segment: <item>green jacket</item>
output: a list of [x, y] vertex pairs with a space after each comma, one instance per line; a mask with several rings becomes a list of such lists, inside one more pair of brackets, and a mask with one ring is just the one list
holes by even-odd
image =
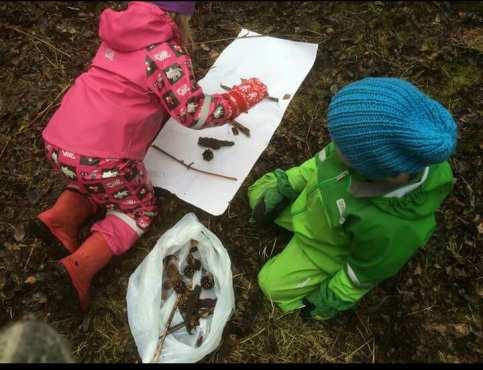
[[[331, 142], [318, 155], [299, 166], [286, 171], [290, 185], [299, 196], [278, 217], [275, 221], [278, 225], [292, 231], [299, 240], [309, 258], [313, 255], [314, 261], [333, 275], [331, 279], [323, 283], [335, 296], [335, 302], [324, 302], [340, 310], [348, 308], [378, 283], [396, 274], [418, 249], [426, 244], [436, 227], [435, 212], [452, 189], [454, 181], [450, 165], [446, 162], [430, 166], [410, 184], [389, 193], [383, 189], [374, 189], [367, 180], [347, 167], [340, 159], [335, 150], [335, 145]], [[260, 183], [273, 180], [273, 172], [258, 180], [249, 190], [249, 200], [252, 208], [260, 198], [264, 187]], [[327, 258], [320, 259], [321, 249]]]

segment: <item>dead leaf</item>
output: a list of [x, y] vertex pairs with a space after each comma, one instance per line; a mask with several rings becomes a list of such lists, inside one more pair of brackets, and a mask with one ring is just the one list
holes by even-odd
[[421, 275], [422, 271], [421, 266], [418, 264], [416, 267], [415, 271], [414, 272], [415, 275]]
[[17, 242], [21, 242], [25, 237], [25, 230], [23, 224], [19, 224], [21, 225], [16, 226], [14, 232], [14, 238]]
[[214, 60], [214, 59], [219, 58], [217, 57], [221, 54], [219, 52], [215, 50], [211, 50], [209, 53], [210, 58]]
[[291, 97], [291, 95], [289, 94], [285, 94], [282, 99], [285, 100], [292, 98]]
[[13, 252], [15, 251], [19, 251], [21, 248], [18, 244], [14, 243], [5, 243], [5, 248], [9, 251]]
[[440, 324], [433, 324], [429, 326], [429, 328], [430, 330], [435, 331], [441, 334], [446, 334], [448, 330], [448, 327], [444, 325]]
[[483, 234], [483, 222], [480, 222], [479, 226], [478, 224], [478, 232], [481, 234]]
[[457, 324], [453, 325], [454, 330], [455, 330], [458, 337], [464, 337], [469, 335], [470, 333], [470, 329], [468, 324], [464, 323], [459, 323], [461, 324]]
[[36, 283], [37, 282], [37, 278], [36, 277], [32, 275], [32, 276], [27, 277], [27, 278], [24, 282], [24, 283], [29, 284], [31, 285]]

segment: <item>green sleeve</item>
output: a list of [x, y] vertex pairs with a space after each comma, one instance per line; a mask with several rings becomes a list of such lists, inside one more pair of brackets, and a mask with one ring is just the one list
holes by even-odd
[[348, 227], [353, 237], [350, 255], [344, 267], [345, 272], [354, 284], [360, 287], [372, 287], [385, 280], [397, 274], [419, 248], [425, 245], [435, 228], [434, 214], [417, 220], [403, 220], [390, 215], [385, 215], [383, 220], [371, 222], [367, 220], [352, 223]]
[[283, 190], [283, 181], [279, 181], [284, 178], [288, 179], [290, 190], [286, 186], [283, 192], [287, 195], [292, 191], [298, 194], [303, 190], [309, 178], [316, 170], [316, 165], [315, 158], [311, 158], [299, 166], [293, 167], [285, 171], [278, 169], [266, 174], [260, 178], [248, 188], [248, 192], [249, 204], [252, 209], [256, 206], [258, 202], [268, 189], [280, 186], [280, 189]]
[[274, 172], [270, 172], [260, 177], [256, 182], [249, 186], [248, 193], [249, 205], [251, 209], [254, 209], [267, 190], [271, 188], [276, 187], [277, 182], [277, 178]]
[[316, 166], [316, 161], [315, 156], [311, 158], [299, 166], [293, 167], [286, 171], [290, 184], [296, 193], [301, 193], [305, 187], [309, 179], [315, 175], [317, 169]]
[[425, 241], [423, 235], [428, 235], [418, 228], [418, 223], [413, 222], [389, 220], [385, 219], [384, 226], [366, 222], [352, 224], [351, 229], [354, 234], [352, 242], [351, 253], [346, 263], [341, 270], [321, 284], [321, 295], [322, 305], [327, 306], [334, 315], [339, 311], [343, 311], [354, 307], [361, 298], [380, 282], [398, 273], [420, 246], [424, 245]]
[[349, 256], [342, 269], [321, 285], [321, 304], [328, 307], [328, 311], [340, 311], [350, 308], [368, 292], [379, 283], [397, 274], [419, 248], [425, 245], [435, 230], [436, 224], [434, 213], [446, 197], [452, 188], [453, 180], [451, 169], [447, 163], [432, 166], [432, 176], [426, 181], [426, 194], [422, 201], [414, 193], [412, 201], [418, 205], [416, 211], [410, 208], [411, 212], [405, 213], [404, 200], [398, 200], [401, 217], [378, 210], [384, 205], [389, 208], [391, 203], [384, 200], [378, 203], [376, 207], [367, 207], [360, 209], [349, 218], [344, 225], [344, 229], [351, 237]]

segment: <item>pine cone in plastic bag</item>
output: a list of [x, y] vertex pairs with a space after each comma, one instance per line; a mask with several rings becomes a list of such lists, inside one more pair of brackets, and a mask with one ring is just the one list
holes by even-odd
[[191, 266], [195, 271], [199, 271], [201, 268], [202, 267], [201, 262], [200, 260], [195, 258], [193, 261], [192, 266]]
[[195, 270], [192, 266], [187, 265], [184, 270], [183, 273], [187, 278], [192, 278], [194, 274]]
[[201, 279], [201, 284], [204, 290], [205, 289], [212, 289], [214, 286], [214, 281], [213, 277], [211, 273], [210, 273], [206, 275]]
[[183, 294], [186, 290], [187, 288], [185, 282], [182, 280], [180, 279], [175, 283], [174, 288], [175, 292], [178, 294]]

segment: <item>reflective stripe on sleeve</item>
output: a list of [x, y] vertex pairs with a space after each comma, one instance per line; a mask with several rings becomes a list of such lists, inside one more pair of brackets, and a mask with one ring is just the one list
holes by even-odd
[[321, 152], [320, 150], [319, 157], [319, 158], [321, 162], [325, 160], [326, 158], [326, 153], [325, 149], [327, 148], [324, 148]]
[[209, 111], [210, 106], [212, 101], [212, 97], [209, 95], [205, 95], [205, 98], [202, 106], [200, 110], [200, 114], [199, 118], [197, 122], [194, 126], [191, 127], [194, 129], [200, 129], [205, 123], [208, 117]]
[[347, 274], [352, 283], [357, 287], [361, 287], [361, 284], [355, 273], [349, 264], [347, 264]]

